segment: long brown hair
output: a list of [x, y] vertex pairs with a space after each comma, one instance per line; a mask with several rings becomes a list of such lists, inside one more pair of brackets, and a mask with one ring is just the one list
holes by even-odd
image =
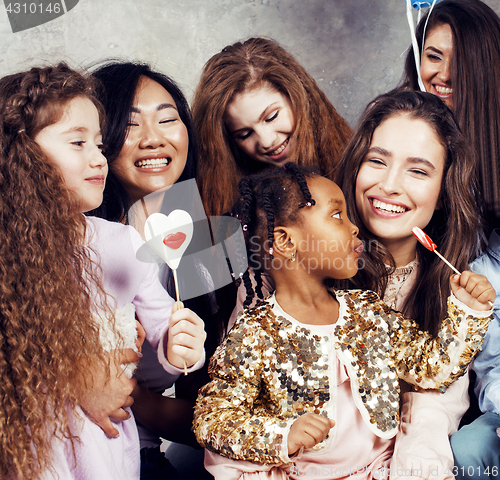
[[[463, 132], [470, 141], [477, 154], [479, 192], [484, 199], [486, 217], [492, 227], [500, 226], [500, 81], [500, 18], [492, 9], [480, 0], [442, 0], [432, 9], [426, 29], [426, 37], [436, 26], [449, 25], [453, 36], [453, 49], [451, 63], [451, 83], [453, 90], [453, 112]], [[418, 82], [412, 46], [406, 58], [402, 85], [417, 90]], [[416, 36], [421, 52], [425, 41], [423, 36], [427, 15], [420, 22], [416, 30]]]
[[33, 139], [40, 130], [60, 119], [68, 101], [79, 96], [93, 99], [91, 86], [86, 79], [63, 64], [54, 67], [38, 68], [5, 77], [0, 82], [0, 231], [0, 478], [38, 479], [43, 471], [50, 467], [52, 437], [74, 441], [69, 422], [70, 411], [74, 409], [90, 381], [87, 371], [94, 360], [105, 362], [99, 340], [98, 328], [94, 325], [89, 279], [97, 283], [97, 277], [93, 274], [89, 255], [84, 247], [85, 221], [83, 215], [75, 214], [77, 208], [60, 175]]
[[[392, 256], [374, 234], [364, 226], [356, 207], [356, 180], [361, 165], [369, 149], [375, 129], [388, 118], [399, 115], [425, 121], [432, 129], [445, 149], [446, 155], [440, 197], [440, 208], [436, 210], [425, 230], [439, 247], [439, 251], [459, 270], [467, 269], [469, 263], [479, 254], [481, 224], [475, 197], [476, 187], [474, 157], [449, 108], [437, 97], [431, 94], [414, 91], [393, 91], [378, 97], [368, 105], [344, 154], [338, 170], [337, 182], [345, 194], [349, 217], [360, 228], [359, 237], [365, 244], [362, 260], [363, 267], [351, 281], [350, 287], [375, 290], [383, 298], [389, 276], [395, 265]], [[435, 333], [447, 312], [446, 302], [449, 295], [449, 278], [452, 271], [435, 255], [417, 243], [417, 253], [420, 264], [417, 279], [404, 304], [403, 313], [417, 321], [422, 329]], [[387, 270], [386, 264], [393, 268]]]
[[198, 178], [199, 188], [208, 215], [220, 215], [230, 210], [238, 195], [237, 185], [240, 178], [266, 167], [239, 150], [226, 130], [224, 118], [227, 107], [238, 93], [268, 83], [290, 100], [295, 119], [295, 135], [297, 142], [296, 162], [300, 165], [319, 165], [321, 173], [330, 178], [352, 132], [346, 121], [341, 117], [310, 75], [289, 53], [273, 40], [262, 38], [251, 38], [243, 43], [239, 42], [226, 47], [207, 62], [196, 90], [192, 106], [194, 123], [199, 136], [200, 154]]

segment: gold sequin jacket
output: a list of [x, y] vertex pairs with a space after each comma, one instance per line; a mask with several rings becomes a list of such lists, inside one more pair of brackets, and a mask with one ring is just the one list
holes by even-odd
[[[315, 334], [308, 328], [283, 312], [272, 296], [242, 314], [226, 339], [216, 351], [210, 362], [209, 370], [212, 380], [200, 390], [195, 410], [194, 429], [200, 445], [232, 459], [251, 461], [262, 464], [281, 464], [291, 462], [287, 452], [287, 436], [291, 424], [302, 414], [312, 412], [332, 418], [336, 384], [332, 359], [335, 354], [347, 369], [356, 406], [371, 430], [381, 438], [391, 438], [396, 435], [399, 423], [399, 378], [422, 388], [444, 388], [461, 376], [481, 344], [491, 317], [491, 312], [475, 312], [456, 300], [448, 299], [448, 314], [436, 338], [419, 330], [417, 324], [383, 303], [375, 293], [367, 291], [336, 291], [335, 295], [340, 304], [339, 317], [332, 336]], [[328, 439], [313, 448], [322, 449]]]

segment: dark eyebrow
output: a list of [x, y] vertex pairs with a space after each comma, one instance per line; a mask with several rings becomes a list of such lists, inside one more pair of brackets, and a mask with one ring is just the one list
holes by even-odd
[[378, 153], [384, 156], [388, 156], [388, 157], [392, 156], [392, 153], [380, 147], [370, 147], [367, 153], [372, 153], [370, 152]]
[[443, 52], [437, 48], [433, 46], [429, 46], [425, 48], [425, 51], [430, 50], [434, 51], [434, 52], [439, 54], [442, 55], [443, 55]]
[[[409, 163], [414, 164], [423, 164], [427, 166], [433, 170], [437, 170], [433, 163], [426, 159], [419, 157], [410, 157], [405, 160]], [[373, 147], [368, 150], [368, 153], [373, 152], [388, 157], [392, 157], [392, 153], [380, 147]]]
[[[177, 106], [170, 103], [162, 103], [164, 104], [160, 104], [156, 107], [156, 111], [160, 111], [164, 109], [171, 108], [177, 110]], [[141, 113], [141, 110], [136, 107], [132, 106], [131, 108], [131, 112], [134, 113]]]
[[335, 207], [339, 208], [343, 206], [343, 201], [339, 199], [335, 199], [333, 198], [329, 200], [328, 205], [330, 207]]
[[407, 162], [414, 164], [423, 164], [427, 166], [433, 170], [436, 170], [436, 168], [433, 163], [423, 158], [419, 157], [409, 157], [407, 160]]

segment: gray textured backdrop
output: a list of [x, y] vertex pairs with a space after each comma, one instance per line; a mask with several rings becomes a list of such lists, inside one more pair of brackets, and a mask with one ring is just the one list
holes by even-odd
[[[102, 0], [80, 0], [78, 4], [66, 14], [50, 22], [23, 32], [12, 33], [4, 5], [0, 5], [0, 42], [2, 49], [0, 60], [0, 74], [4, 75], [36, 65], [56, 62], [63, 59], [76, 67], [84, 67], [106, 58], [120, 58], [146, 61], [174, 78], [181, 86], [187, 97], [191, 100], [203, 63], [227, 45], [254, 35], [262, 35], [275, 38], [299, 59], [315, 78], [342, 115], [354, 126], [365, 105], [375, 96], [395, 86], [400, 78], [404, 54], [410, 40], [404, 0]], [[487, 4], [500, 14], [500, 0], [485, 0]], [[21, 0], [22, 5], [36, 0]]]

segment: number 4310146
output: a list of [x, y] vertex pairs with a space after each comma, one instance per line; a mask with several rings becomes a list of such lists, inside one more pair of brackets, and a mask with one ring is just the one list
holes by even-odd
[[6, 9], [8, 13], [20, 14], [21, 13], [25, 14], [46, 13], [53, 13], [57, 14], [62, 11], [62, 7], [60, 3], [54, 2], [56, 3], [41, 4], [43, 3], [11, 3], [7, 4]]
[[491, 466], [483, 467], [478, 466], [476, 467], [472, 466], [464, 467], [465, 466], [459, 467], [455, 466], [451, 469], [451, 473], [449, 468], [446, 468], [445, 474], [451, 474], [455, 476], [460, 474], [462, 477], [467, 476], [472, 477], [470, 478], [483, 476], [486, 478], [491, 475], [493, 477], [498, 476], [499, 471], [497, 466], [489, 467]]

